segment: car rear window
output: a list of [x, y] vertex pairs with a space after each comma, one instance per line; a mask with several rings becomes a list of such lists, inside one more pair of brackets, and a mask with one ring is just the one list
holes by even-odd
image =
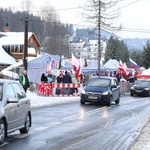
[[4, 84], [0, 83], [0, 101], [2, 101], [3, 91], [3, 85]]
[[110, 80], [108, 79], [103, 79], [97, 78], [99, 79], [90, 79], [87, 85], [88, 86], [95, 86], [104, 87], [108, 87], [110, 84]]

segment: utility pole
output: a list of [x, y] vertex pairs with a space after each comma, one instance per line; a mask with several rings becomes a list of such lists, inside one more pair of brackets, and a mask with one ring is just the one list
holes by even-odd
[[27, 70], [27, 64], [28, 50], [28, 18], [25, 18], [25, 27], [24, 40], [24, 56], [23, 61], [24, 65], [24, 69]]
[[101, 34], [100, 30], [101, 28], [101, 23], [100, 25], [101, 21], [101, 0], [99, 0], [99, 9], [98, 22], [98, 72], [97, 72], [99, 76], [100, 74], [100, 69], [101, 55]]

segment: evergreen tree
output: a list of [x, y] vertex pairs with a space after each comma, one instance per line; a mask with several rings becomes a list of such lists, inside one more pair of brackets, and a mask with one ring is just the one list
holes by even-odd
[[149, 40], [146, 44], [146, 46], [144, 46], [144, 49], [142, 53], [142, 62], [144, 63], [142, 63], [145, 68], [149, 68], [150, 66], [150, 42]]
[[108, 41], [106, 50], [105, 55], [105, 62], [106, 62], [110, 59], [115, 59], [119, 61], [120, 59], [122, 62], [126, 62], [128, 65], [129, 59], [129, 54], [128, 49], [126, 45], [122, 40], [120, 40], [117, 38], [113, 36], [112, 35]]

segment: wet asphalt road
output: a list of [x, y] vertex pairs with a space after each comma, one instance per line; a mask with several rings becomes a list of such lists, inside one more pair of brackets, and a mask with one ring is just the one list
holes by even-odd
[[147, 121], [149, 116], [150, 104], [150, 98], [142, 97], [138, 97], [122, 96], [120, 105], [111, 104], [113, 105], [111, 107], [107, 107], [99, 105], [94, 105], [89, 103], [81, 106], [79, 102], [67, 104], [63, 104], [42, 108], [32, 110], [32, 126], [29, 132], [29, 134], [21, 135], [17, 132], [13, 133], [9, 136], [4, 144], [0, 148], [0, 150], [128, 150], [135, 140], [141, 130]]

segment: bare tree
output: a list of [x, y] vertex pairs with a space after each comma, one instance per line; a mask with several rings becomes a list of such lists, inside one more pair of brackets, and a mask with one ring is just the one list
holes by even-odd
[[44, 51], [49, 53], [54, 54], [63, 55], [67, 56], [65, 55], [69, 53], [64, 50], [67, 50], [68, 52], [69, 48], [66, 45], [64, 41], [64, 38], [67, 33], [67, 30], [65, 25], [60, 22], [60, 18], [58, 13], [57, 13], [53, 7], [46, 5], [48, 6], [45, 6], [41, 9], [40, 14], [39, 14], [42, 19], [44, 30], [44, 39], [42, 44], [44, 48]]
[[115, 31], [119, 29], [120, 29], [120, 25], [116, 24], [118, 22], [116, 22], [120, 14], [120, 12], [118, 8], [117, 10], [117, 5], [119, 0], [88, 0], [88, 3], [84, 5], [82, 15], [84, 19], [85, 17], [85, 22], [91, 25], [91, 28], [98, 29], [98, 24], [100, 24], [101, 29], [103, 29], [109, 31]]
[[33, 4], [32, 0], [22, 0], [21, 3], [21, 5], [22, 11], [27, 12], [29, 13], [33, 8]]
[[101, 52], [101, 35], [100, 33], [101, 29], [102, 29], [113, 32], [112, 31], [118, 30], [120, 29], [120, 25], [118, 26], [116, 26], [116, 20], [119, 16], [119, 14], [120, 14], [118, 10], [116, 12], [116, 7], [114, 6], [117, 6], [118, 0], [88, 0], [88, 2], [84, 7], [84, 13], [82, 13], [83, 17], [87, 20], [85, 21], [90, 24], [92, 29], [93, 29], [92, 32], [97, 31], [98, 35], [98, 74], [100, 74], [100, 70]]
[[52, 27], [58, 22], [59, 22], [59, 14], [57, 14], [54, 8], [48, 5], [44, 6], [42, 6], [40, 11], [38, 15], [39, 17], [40, 15], [42, 22], [43, 20], [44, 32], [44, 36], [47, 37], [47, 36], [51, 31]]
[[28, 31], [30, 32], [34, 32], [38, 38], [41, 43], [43, 52], [44, 51], [53, 54], [63, 55], [67, 57], [68, 57], [69, 51], [69, 45], [66, 44], [64, 38], [68, 33], [67, 28], [68, 30], [68, 26], [65, 25], [60, 22], [60, 18], [58, 13], [54, 8], [50, 6], [48, 2], [45, 2], [44, 5], [46, 6], [39, 6], [41, 7], [37, 9], [37, 6], [35, 10], [35, 4], [34, 6], [32, 0], [22, 0], [19, 8], [15, 8], [11, 14], [8, 10], [9, 15], [8, 15], [5, 13], [7, 17], [5, 20], [6, 23], [7, 21], [10, 25], [12, 31], [24, 31], [24, 18], [27, 17], [28, 17], [29, 21], [29, 26]]

